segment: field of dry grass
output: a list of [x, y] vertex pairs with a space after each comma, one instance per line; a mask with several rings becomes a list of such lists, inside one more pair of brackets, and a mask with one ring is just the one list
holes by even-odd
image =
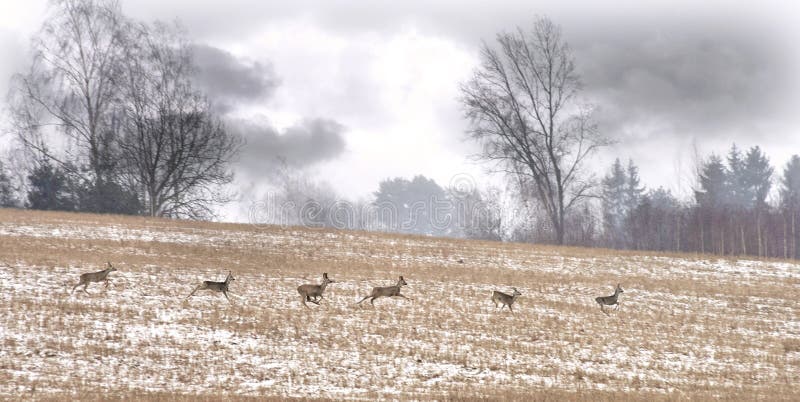
[[[797, 400], [800, 396], [800, 265], [783, 261], [758, 261], [454, 240], [355, 232], [187, 222], [111, 216], [0, 210], [0, 399], [122, 399], [185, 400], [379, 399], [638, 400]], [[109, 289], [92, 283], [88, 294], [70, 290], [81, 273], [102, 270], [107, 260], [116, 266]], [[414, 300], [386, 299], [355, 305], [374, 286], [392, 285], [400, 274], [410, 283], [402, 292]], [[320, 306], [303, 307], [296, 289], [302, 283], [318, 283], [324, 271], [333, 279]], [[229, 269], [234, 275], [230, 305], [221, 294], [201, 291], [186, 301], [186, 296], [203, 280], [223, 280]], [[496, 311], [489, 298], [493, 289], [509, 291], [512, 285], [522, 292], [513, 313]], [[622, 284], [621, 309], [604, 316], [593, 299], [611, 293], [616, 282]]]

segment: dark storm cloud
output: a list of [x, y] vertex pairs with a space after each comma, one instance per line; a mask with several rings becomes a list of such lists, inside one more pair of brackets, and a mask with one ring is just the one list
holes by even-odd
[[594, 35], [591, 39], [579, 37], [573, 44], [585, 86], [584, 95], [600, 108], [597, 116], [604, 132], [621, 140], [632, 139], [650, 140], [653, 136], [667, 134], [678, 137], [720, 137], [743, 138], [766, 134], [753, 129], [761, 121], [779, 121], [784, 119], [794, 96], [795, 76], [792, 72], [793, 61], [772, 41], [756, 29], [739, 26], [740, 32], [731, 32], [727, 27], [709, 27], [699, 31], [668, 29], [663, 31], [629, 30], [626, 34]]
[[253, 177], [262, 177], [270, 172], [279, 164], [285, 162], [288, 166], [300, 168], [309, 166], [324, 161], [334, 159], [342, 154], [345, 149], [344, 126], [333, 120], [317, 118], [318, 119], [306, 119], [280, 132], [265, 121], [243, 120], [232, 121], [228, 123], [229, 128], [243, 136], [247, 143], [242, 153], [240, 168]]
[[[574, 49], [585, 84], [585, 95], [589, 101], [601, 107], [598, 117], [602, 128], [614, 136], [646, 138], [657, 134], [648, 130], [660, 126], [660, 134], [683, 136], [726, 136], [735, 132], [742, 135], [760, 121], [781, 122], [786, 119], [786, 105], [795, 101], [797, 52], [790, 40], [798, 29], [790, 27], [792, 21], [779, 6], [757, 7], [744, 3], [709, 4], [692, 2], [615, 3], [613, 7], [603, 2], [553, 2], [507, 1], [497, 4], [477, 1], [455, 2], [448, 1], [360, 2], [350, 0], [278, 2], [256, 2], [244, 0], [232, 0], [224, 6], [209, 6], [202, 8], [174, 5], [193, 28], [212, 36], [226, 37], [256, 31], [264, 24], [301, 19], [326, 32], [352, 37], [367, 32], [387, 37], [411, 27], [426, 35], [448, 39], [476, 52], [482, 40], [493, 42], [495, 33], [530, 24], [536, 15], [546, 15], [563, 28], [564, 34]], [[353, 98], [364, 97], [367, 93], [351, 93]], [[235, 28], [229, 25], [232, 20], [238, 21]]]
[[195, 76], [195, 81], [205, 92], [214, 104], [226, 110], [239, 103], [246, 102], [262, 101], [270, 96], [278, 85], [279, 81], [271, 65], [258, 62], [250, 62], [243, 60], [224, 50], [204, 44], [195, 44], [192, 49], [198, 69]]

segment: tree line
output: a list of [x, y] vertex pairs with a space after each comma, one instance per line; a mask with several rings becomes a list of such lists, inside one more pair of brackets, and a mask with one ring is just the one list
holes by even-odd
[[[599, 181], [596, 196], [588, 199], [564, 218], [564, 244], [621, 249], [666, 251], [724, 255], [750, 255], [763, 257], [800, 258], [798, 218], [800, 214], [800, 156], [794, 155], [777, 174], [758, 145], [742, 152], [733, 144], [725, 158], [712, 153], [698, 163], [694, 188], [690, 199], [680, 199], [662, 187], [649, 189], [642, 183], [638, 168], [631, 159], [624, 164], [617, 158]], [[419, 175], [412, 178], [397, 177], [383, 180], [371, 197], [361, 201], [343, 203], [332, 186], [293, 174], [285, 177], [273, 210], [283, 209], [281, 218], [268, 222], [345, 229], [374, 230], [423, 235], [538, 243], [557, 243], [552, 220], [536, 201], [519, 186], [476, 188], [473, 183], [466, 188], [439, 185], [435, 180]]]
[[[119, 2], [111, 0], [60, 0], [52, 3], [49, 16], [32, 42], [33, 61], [28, 71], [13, 77], [8, 100], [14, 130], [23, 147], [27, 177], [16, 186], [21, 199], [3, 199], [4, 204], [43, 209], [197, 218], [212, 216], [215, 203], [226, 200], [220, 187], [233, 179], [229, 163], [239, 150], [242, 139], [226, 131], [207, 98], [193, 84], [192, 77], [196, 70], [191, 47], [179, 26], [160, 23], [146, 24], [123, 16]], [[0, 191], [9, 192], [8, 176], [0, 176]]]
[[797, 217], [800, 212], [800, 156], [793, 155], [780, 172], [776, 174], [767, 157], [759, 147], [755, 146], [743, 152], [733, 145], [725, 158], [712, 154], [699, 164], [693, 199], [682, 202], [662, 188], [648, 191], [639, 184], [638, 170], [630, 160], [626, 169], [617, 159], [602, 181], [603, 234], [598, 244], [614, 248], [706, 253], [722, 255], [750, 255], [762, 257], [799, 258], [800, 253], [797, 249], [798, 239]]
[[[461, 88], [461, 101], [469, 127], [468, 135], [482, 146], [477, 156], [505, 178], [524, 205], [536, 205], [526, 219], [534, 224], [525, 231], [534, 241], [618, 248], [797, 258], [797, 213], [799, 184], [798, 157], [794, 156], [783, 169], [775, 202], [769, 202], [775, 171], [759, 147], [754, 147], [744, 152], [733, 146], [725, 159], [712, 154], [698, 166], [693, 200], [680, 201], [663, 188], [648, 191], [641, 185], [636, 166], [630, 161], [626, 167], [617, 159], [607, 176], [599, 179], [588, 171], [586, 163], [597, 150], [612, 143], [594, 124], [596, 110], [580, 98], [581, 83], [570, 47], [564, 39], [560, 28], [546, 17], [538, 17], [529, 29], [519, 28], [498, 34], [494, 43], [484, 42], [481, 48], [480, 64]], [[599, 213], [594, 213], [598, 199], [601, 205]]]
[[500, 214], [503, 209], [499, 202], [499, 191], [493, 188], [479, 189], [470, 181], [464, 186], [449, 185], [441, 186], [433, 179], [420, 175], [409, 178], [399, 177], [383, 179], [371, 195], [360, 200], [345, 200], [337, 194], [335, 188], [326, 182], [314, 180], [297, 171], [284, 166], [277, 171], [277, 179], [272, 191], [250, 210], [250, 222], [260, 224], [299, 225], [309, 227], [321, 227], [402, 233], [432, 236], [458, 237], [487, 240], [504, 240], [504, 217]]
[[[331, 185], [314, 181], [285, 166], [272, 173], [277, 199], [269, 200], [272, 216], [253, 221], [497, 240], [655, 250], [791, 258], [799, 258], [800, 157], [794, 155], [778, 175], [758, 146], [741, 152], [734, 144], [724, 158], [713, 154], [699, 162], [692, 200], [678, 200], [668, 189], [645, 189], [634, 162], [615, 161], [603, 177], [595, 177], [586, 164], [599, 149], [613, 142], [595, 125], [595, 108], [580, 97], [582, 86], [573, 55], [559, 27], [542, 16], [528, 28], [498, 34], [495, 42], [482, 43], [478, 68], [460, 87], [460, 101], [468, 127], [468, 137], [480, 145], [479, 157], [491, 171], [505, 177], [505, 188], [443, 187], [425, 176], [385, 179], [371, 196], [361, 201], [342, 201]], [[118, 2], [111, 0], [58, 0], [32, 43], [34, 58], [28, 72], [14, 76], [8, 100], [15, 131], [23, 147], [24, 177], [16, 180], [0, 160], [0, 206], [190, 218], [211, 218], [216, 204], [227, 200], [222, 189], [232, 180], [231, 164], [242, 144], [241, 138], [228, 132], [206, 97], [191, 80], [197, 68], [185, 34], [177, 25], [138, 22], [123, 16]]]

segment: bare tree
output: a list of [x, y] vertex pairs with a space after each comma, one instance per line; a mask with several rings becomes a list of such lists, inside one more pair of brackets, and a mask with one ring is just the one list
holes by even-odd
[[241, 146], [241, 138], [228, 132], [214, 115], [206, 98], [193, 87], [191, 78], [195, 68], [190, 47], [179, 28], [162, 24], [156, 24], [152, 27], [142, 25], [128, 33], [124, 70], [119, 86], [122, 97], [115, 114], [119, 120], [123, 137], [120, 143], [131, 181], [142, 190], [147, 215], [156, 216], [202, 218], [212, 215], [211, 205], [226, 200], [219, 188], [233, 180], [229, 165]]
[[[52, 134], [65, 136], [60, 142], [75, 146], [75, 154], [66, 157], [88, 164], [90, 177], [82, 177], [91, 183], [108, 180], [116, 159], [114, 152], [115, 134], [108, 112], [116, 95], [113, 82], [116, 77], [123, 46], [119, 33], [124, 23], [118, 2], [113, 0], [55, 0], [51, 9], [51, 14], [33, 40], [34, 61], [29, 72], [15, 77], [9, 97], [20, 140], [29, 148], [66, 168], [68, 164], [65, 159], [48, 150], [42, 137], [46, 132], [45, 127], [53, 126]], [[74, 169], [70, 173], [80, 173]]]
[[592, 177], [586, 175], [580, 170], [587, 157], [608, 141], [598, 133], [592, 119], [592, 109], [578, 102], [577, 95], [581, 86], [570, 49], [562, 37], [560, 29], [547, 18], [538, 18], [529, 33], [519, 28], [514, 32], [497, 34], [497, 48], [484, 43], [481, 54], [481, 64], [472, 78], [461, 87], [461, 99], [471, 126], [468, 134], [484, 146], [480, 158], [495, 163], [496, 168], [533, 187], [536, 197], [546, 211], [555, 232], [555, 240], [559, 245], [564, 243], [565, 216], [578, 201], [588, 196], [595, 183]]

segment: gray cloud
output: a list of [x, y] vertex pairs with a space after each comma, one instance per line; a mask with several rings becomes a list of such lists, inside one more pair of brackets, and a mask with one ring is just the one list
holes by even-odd
[[[286, 116], [333, 116], [350, 126], [352, 139], [361, 147], [364, 133], [373, 133], [368, 144], [376, 153], [396, 142], [387, 134], [402, 122], [429, 118], [424, 112], [405, 112], [384, 99], [395, 100], [398, 96], [383, 85], [387, 72], [369, 69], [375, 54], [369, 48], [410, 34], [421, 41], [443, 41], [477, 57], [481, 40], [492, 42], [497, 32], [531, 24], [536, 14], [547, 16], [560, 25], [576, 54], [577, 65], [584, 78], [586, 99], [600, 107], [598, 117], [603, 131], [622, 140], [610, 152], [622, 157], [633, 156], [638, 162], [647, 157], [651, 166], [669, 165], [672, 154], [686, 153], [694, 137], [704, 149], [719, 149], [720, 143], [796, 148], [799, 119], [794, 110], [797, 106], [798, 47], [793, 43], [800, 33], [800, 16], [785, 2], [698, 2], [693, 0], [532, 2], [528, 0], [507, 0], [500, 5], [478, 0], [367, 2], [352, 0], [269, 2], [253, 0], [230, 0], [223, 2], [140, 0], [122, 2], [127, 15], [143, 20], [179, 18], [195, 41], [235, 49], [250, 60], [272, 60], [283, 81], [280, 91], [270, 65], [251, 63], [216, 48], [207, 49], [207, 60], [220, 63], [228, 84], [208, 78], [229, 103], [243, 103], [243, 112], [270, 113], [270, 107]], [[343, 134], [328, 135], [327, 151], [315, 149], [308, 128], [295, 141], [282, 137], [292, 130], [278, 132], [267, 124], [250, 122], [242, 128], [250, 141], [243, 163], [249, 171], [260, 172], [279, 154], [295, 159], [297, 165], [329, 159], [339, 156], [335, 139]], [[429, 104], [443, 130], [455, 139], [463, 138], [464, 121], [460, 115], [456, 92], [432, 97]], [[448, 169], [446, 158], [426, 160], [424, 156], [410, 155], [410, 159], [384, 158], [390, 167], [426, 164], [426, 169]], [[366, 182], [359, 163], [364, 153], [346, 161], [347, 167], [330, 164], [331, 169], [347, 171], [354, 182]], [[331, 36], [335, 45], [324, 48], [324, 53], [302, 41]], [[441, 141], [424, 144], [443, 154], [454, 147]], [[269, 85], [261, 85], [252, 72], [261, 68], [267, 73]], [[379, 55], [389, 55], [398, 50], [387, 48]], [[270, 99], [270, 105], [257, 105], [261, 99]], [[370, 162], [379, 171], [384, 164]], [[428, 76], [424, 65], [418, 74]], [[416, 59], [412, 53], [402, 57]], [[276, 54], [257, 49], [272, 49]]]
[[765, 135], [758, 128], [760, 122], [785, 120], [791, 104], [795, 101], [796, 78], [792, 71], [793, 61], [772, 41], [765, 40], [753, 30], [744, 29], [746, 34], [737, 34], [724, 27], [709, 26], [698, 32], [671, 30], [666, 31], [630, 30], [625, 36], [595, 34], [591, 41], [584, 39], [574, 46], [585, 85], [585, 97], [602, 108], [598, 114], [602, 129], [608, 134], [623, 140], [648, 140], [655, 136], [668, 135], [676, 137], [733, 138]]
[[28, 50], [25, 46], [25, 40], [19, 34], [5, 30], [0, 27], [0, 57], [4, 58], [0, 66], [0, 99], [4, 98], [8, 92], [10, 79], [16, 73], [24, 72], [26, 65], [29, 61], [29, 57]]
[[212, 46], [201, 44], [194, 44], [192, 50], [198, 69], [194, 81], [202, 88], [217, 107], [227, 110], [237, 103], [259, 101], [267, 98], [272, 94], [279, 84], [279, 80], [271, 65], [258, 62], [250, 62], [243, 60], [224, 50]]
[[[501, 6], [476, 0], [431, 2], [417, 1], [367, 3], [351, 0], [276, 2], [233, 0], [224, 4], [193, 7], [188, 0], [178, 0], [170, 5], [199, 35], [230, 40], [231, 36], [252, 34], [266, 24], [303, 20], [324, 31], [357, 40], [366, 32], [385, 38], [407, 29], [413, 29], [424, 35], [449, 40], [476, 52], [482, 40], [491, 42], [497, 32], [529, 24], [537, 14], [547, 15], [560, 25], [578, 57], [578, 66], [584, 77], [587, 99], [603, 107], [599, 116], [603, 129], [616, 136], [636, 136], [647, 138], [653, 135], [700, 136], [727, 136], [735, 132], [756, 134], [752, 126], [764, 121], [783, 122], [791, 112], [786, 105], [796, 106], [798, 51], [792, 40], [798, 34], [797, 21], [789, 8], [778, 3], [759, 6], [741, 2], [725, 3], [682, 1], [631, 2], [625, 6], [594, 1], [550, 2], [537, 5], [525, 0], [509, 0]], [[354, 86], [348, 95], [353, 99], [367, 98], [371, 89]], [[341, 55], [342, 63], [351, 67], [354, 77], [363, 76], [357, 61], [347, 62], [348, 55]], [[661, 127], [659, 132], [645, 133], [646, 128]], [[228, 24], [232, 20], [238, 21], [235, 28]], [[335, 107], [347, 108], [347, 103]]]
[[229, 128], [243, 136], [247, 142], [241, 157], [240, 168], [251, 177], [265, 177], [278, 165], [283, 162], [292, 167], [303, 168], [323, 161], [335, 159], [344, 152], [346, 144], [343, 135], [345, 127], [333, 120], [318, 118], [314, 119], [306, 119], [280, 132], [273, 127], [268, 122], [253, 120], [238, 120], [229, 122]]

